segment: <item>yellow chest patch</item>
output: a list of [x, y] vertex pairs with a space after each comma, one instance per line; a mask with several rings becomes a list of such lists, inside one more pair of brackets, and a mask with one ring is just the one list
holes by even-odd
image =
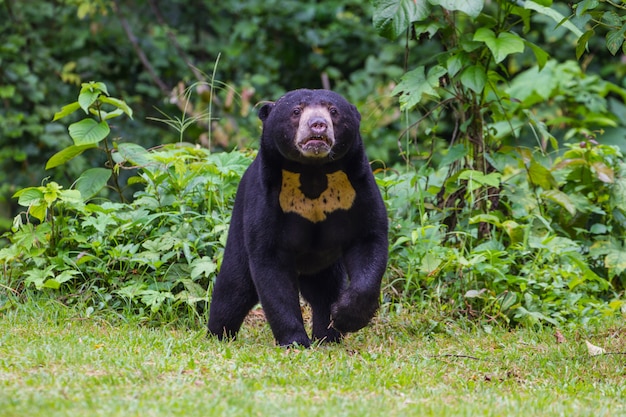
[[290, 212], [295, 213], [314, 223], [322, 221], [326, 219], [326, 215], [340, 209], [347, 210], [351, 208], [354, 202], [356, 193], [347, 176], [343, 171], [337, 171], [330, 174], [326, 174], [327, 180], [327, 187], [317, 198], [309, 198], [301, 191], [300, 174], [284, 170], [282, 172], [282, 185], [279, 198], [280, 208], [286, 213]]

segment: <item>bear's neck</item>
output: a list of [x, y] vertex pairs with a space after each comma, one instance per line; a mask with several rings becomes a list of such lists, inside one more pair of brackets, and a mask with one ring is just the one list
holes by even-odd
[[346, 161], [343, 159], [340, 160], [316, 164], [317, 163], [305, 164], [288, 160], [284, 160], [280, 169], [300, 174], [305, 177], [309, 177], [324, 176], [331, 173], [345, 170]]

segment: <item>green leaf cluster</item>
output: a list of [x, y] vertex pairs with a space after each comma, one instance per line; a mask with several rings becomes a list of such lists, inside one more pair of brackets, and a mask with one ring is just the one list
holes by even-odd
[[[68, 129], [69, 134], [73, 141], [73, 145], [67, 147], [53, 155], [46, 164], [46, 169], [50, 169], [66, 163], [81, 154], [88, 149], [95, 148], [109, 136], [110, 129], [108, 120], [125, 114], [132, 119], [132, 110], [126, 103], [121, 100], [108, 96], [108, 92], [105, 84], [101, 82], [83, 83], [77, 101], [67, 105], [54, 115], [53, 121], [67, 117], [81, 108], [87, 115], [91, 115], [95, 118], [86, 118], [71, 124]], [[112, 106], [113, 110], [108, 112], [104, 109], [106, 105]]]
[[596, 31], [601, 30], [605, 32], [605, 46], [612, 55], [616, 55], [621, 49], [622, 53], [626, 53], [626, 14], [626, 7], [623, 3], [617, 2], [593, 0], [584, 0], [577, 2], [574, 6], [575, 12], [575, 16], [581, 18], [588, 18], [592, 22], [592, 26], [585, 33], [581, 35], [577, 43], [576, 52], [577, 57], [580, 58], [588, 48], [588, 44], [590, 40], [596, 33]]

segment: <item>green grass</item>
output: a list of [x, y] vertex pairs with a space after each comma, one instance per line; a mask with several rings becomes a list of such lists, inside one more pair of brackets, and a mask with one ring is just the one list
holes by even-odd
[[566, 341], [557, 344], [553, 329], [507, 331], [495, 328], [491, 333], [463, 328], [457, 323], [433, 323], [433, 316], [404, 313], [378, 319], [368, 328], [347, 338], [343, 344], [303, 350], [275, 348], [269, 328], [257, 320], [246, 324], [237, 342], [223, 343], [207, 338], [204, 331], [165, 326], [150, 328], [116, 319], [83, 318], [73, 310], [51, 303], [16, 306], [0, 316], [0, 416], [222, 416], [540, 416], [626, 416], [626, 355], [620, 354], [589, 356], [585, 339], [612, 352], [626, 352], [626, 334], [622, 317], [591, 329], [580, 328], [563, 331]]

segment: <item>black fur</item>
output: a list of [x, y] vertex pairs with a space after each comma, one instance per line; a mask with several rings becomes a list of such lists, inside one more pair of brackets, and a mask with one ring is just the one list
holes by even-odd
[[[223, 262], [213, 290], [208, 330], [219, 338], [234, 338], [249, 310], [260, 301], [275, 338], [279, 345], [310, 345], [310, 340], [304, 328], [299, 299], [299, 293], [311, 305], [313, 313], [312, 338], [327, 342], [340, 341], [344, 333], [357, 331], [367, 325], [378, 308], [381, 280], [386, 267], [388, 247], [386, 210], [364, 151], [359, 131], [360, 115], [355, 107], [337, 94], [326, 90], [297, 90], [288, 93], [276, 102], [264, 105], [258, 112], [264, 127], [258, 156], [245, 173], [238, 188]], [[301, 131], [322, 133], [312, 141], [297, 145], [298, 127]], [[320, 110], [308, 120], [300, 120], [305, 109]], [[332, 130], [335, 136], [332, 145], [327, 145], [332, 140], [323, 136]]]

